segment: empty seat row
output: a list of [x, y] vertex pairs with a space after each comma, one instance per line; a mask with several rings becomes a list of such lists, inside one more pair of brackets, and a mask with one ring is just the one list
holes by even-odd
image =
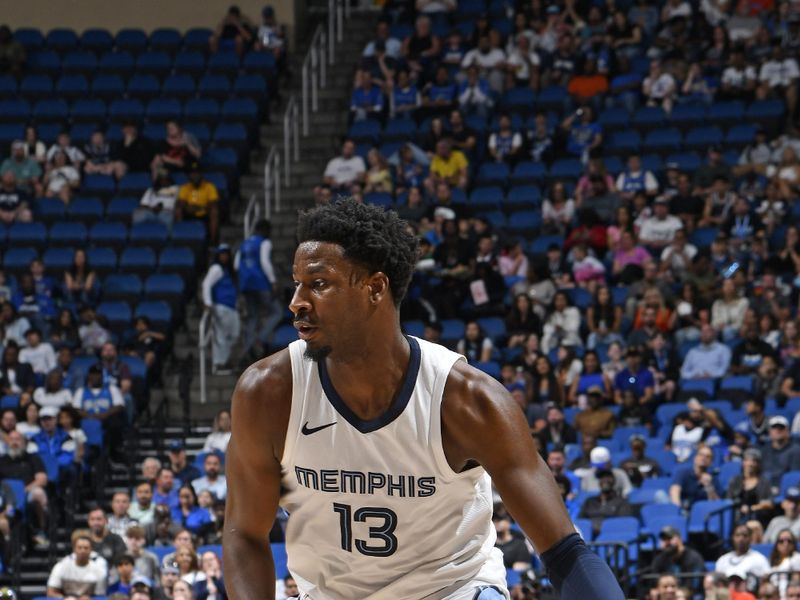
[[54, 222], [49, 229], [41, 222], [26, 223], [15, 223], [7, 228], [0, 226], [0, 241], [7, 241], [9, 245], [24, 245], [41, 247], [47, 245], [82, 245], [88, 242], [99, 245], [122, 246], [127, 244], [136, 245], [149, 245], [160, 247], [170, 242], [174, 243], [199, 245], [205, 243], [206, 237], [205, 224], [199, 221], [174, 222], [171, 232], [162, 222], [146, 222], [136, 224], [130, 227], [121, 222], [100, 222], [89, 226], [79, 221]]

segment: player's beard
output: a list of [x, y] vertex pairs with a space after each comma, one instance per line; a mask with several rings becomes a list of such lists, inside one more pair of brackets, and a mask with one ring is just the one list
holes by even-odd
[[313, 348], [307, 344], [304, 354], [305, 358], [312, 361], [317, 362], [323, 360], [332, 352], [332, 348], [328, 345], [317, 348]]

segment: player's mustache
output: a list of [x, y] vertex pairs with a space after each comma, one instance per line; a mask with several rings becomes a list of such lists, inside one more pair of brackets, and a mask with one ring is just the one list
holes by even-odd
[[312, 326], [314, 325], [312, 321], [308, 319], [304, 318], [297, 318], [297, 317], [293, 319], [293, 323], [295, 326], [300, 325]]

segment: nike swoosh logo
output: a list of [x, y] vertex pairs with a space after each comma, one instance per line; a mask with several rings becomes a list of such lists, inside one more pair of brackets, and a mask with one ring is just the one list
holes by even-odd
[[308, 420], [302, 427], [301, 431], [303, 435], [310, 435], [325, 429], [332, 426], [338, 422], [329, 423], [321, 426], [310, 428], [308, 426]]

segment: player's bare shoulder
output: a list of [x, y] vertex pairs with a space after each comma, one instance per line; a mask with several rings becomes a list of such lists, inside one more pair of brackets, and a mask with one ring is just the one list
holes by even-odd
[[240, 376], [234, 391], [232, 401], [232, 421], [234, 437], [241, 430], [257, 431], [270, 437], [276, 446], [282, 447], [291, 409], [293, 380], [290, 354], [287, 348], [251, 364]]

